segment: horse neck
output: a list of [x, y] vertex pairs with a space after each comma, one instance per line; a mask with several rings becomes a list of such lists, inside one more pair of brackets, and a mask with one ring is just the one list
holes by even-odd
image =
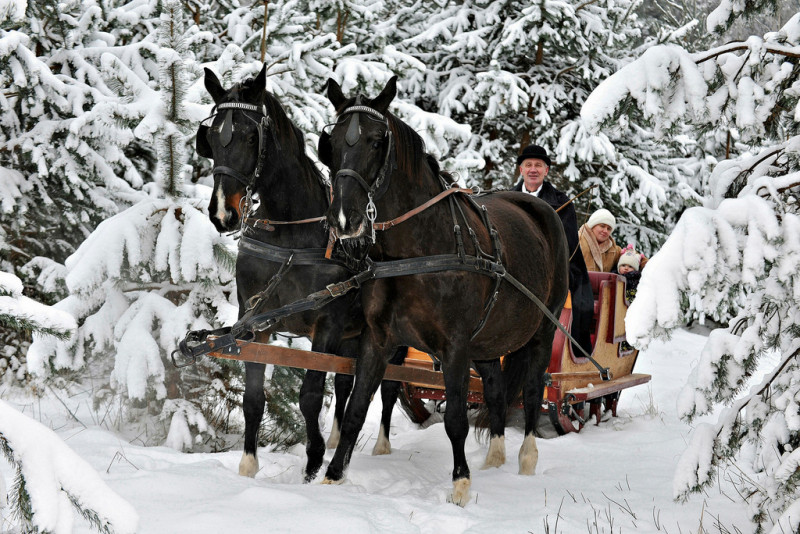
[[[300, 161], [299, 158], [289, 159], [283, 158], [279, 164], [266, 166], [256, 185], [255, 191], [259, 194], [260, 204], [255, 217], [277, 221], [297, 221], [324, 215], [329, 203], [328, 193], [316, 174], [311, 169], [313, 164], [309, 161]], [[274, 231], [262, 232], [263, 240], [277, 245], [295, 248], [324, 246], [327, 239], [327, 233], [322, 223], [303, 223], [305, 224], [275, 225]], [[304, 154], [301, 158], [308, 158]]]

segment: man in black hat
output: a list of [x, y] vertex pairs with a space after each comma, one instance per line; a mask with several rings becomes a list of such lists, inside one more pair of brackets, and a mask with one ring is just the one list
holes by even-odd
[[[537, 145], [530, 145], [524, 148], [517, 161], [522, 179], [516, 184], [513, 190], [532, 194], [547, 202], [554, 209], [562, 208], [558, 213], [564, 227], [570, 253], [569, 281], [572, 303], [572, 323], [571, 334], [586, 352], [591, 354], [590, 334], [593, 315], [593, 297], [587, 269], [581, 252], [577, 251], [579, 244], [577, 219], [574, 207], [569, 201], [569, 197], [545, 180], [550, 168], [551, 161], [545, 149]], [[582, 355], [577, 349], [573, 349], [577, 357]]]

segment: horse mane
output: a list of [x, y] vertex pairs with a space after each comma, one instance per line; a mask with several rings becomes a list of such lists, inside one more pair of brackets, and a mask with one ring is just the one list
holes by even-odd
[[386, 113], [389, 127], [394, 137], [398, 169], [409, 176], [421, 176], [425, 171], [433, 173], [434, 178], [440, 174], [439, 164], [435, 157], [426, 152], [424, 142], [420, 135], [407, 124], [391, 113]]
[[[425, 143], [420, 135], [406, 123], [392, 113], [386, 112], [387, 122], [394, 138], [397, 165], [398, 170], [411, 177], [421, 176], [430, 171], [434, 177], [441, 177], [448, 184], [454, 183], [455, 179], [451, 173], [441, 170], [438, 160], [425, 150]], [[336, 110], [338, 114], [355, 104], [356, 98], [350, 98]]]
[[[296, 156], [304, 171], [315, 176], [320, 183], [324, 184], [324, 179], [321, 172], [306, 155], [305, 139], [302, 131], [290, 119], [277, 97], [265, 88], [261, 88], [263, 96], [260, 103], [266, 106], [268, 115], [273, 122], [278, 142], [282, 148], [287, 148]], [[245, 102], [244, 94], [261, 89], [255, 86], [255, 78], [247, 78], [232, 88], [229, 94], [231, 101]]]

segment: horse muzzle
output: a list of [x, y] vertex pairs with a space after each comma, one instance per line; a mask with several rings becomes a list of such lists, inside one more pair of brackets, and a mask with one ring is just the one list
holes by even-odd
[[330, 209], [326, 215], [326, 219], [336, 238], [339, 239], [350, 239], [362, 237], [368, 231], [366, 218], [359, 213], [351, 211], [347, 214], [341, 209]]

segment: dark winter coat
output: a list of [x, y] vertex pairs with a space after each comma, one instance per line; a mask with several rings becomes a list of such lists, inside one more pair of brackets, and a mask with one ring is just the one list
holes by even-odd
[[[567, 204], [558, 214], [564, 227], [571, 256], [569, 268], [569, 282], [572, 301], [573, 316], [571, 333], [576, 340], [587, 352], [591, 354], [591, 345], [590, 338], [594, 304], [590, 281], [582, 253], [578, 250], [579, 246], [577, 217], [573, 204]], [[557, 189], [549, 181], [544, 181], [538, 195], [540, 199], [544, 200], [555, 210], [569, 202], [569, 196]], [[522, 191], [523, 180], [520, 180], [512, 190]], [[581, 355], [576, 350], [576, 357]]]

